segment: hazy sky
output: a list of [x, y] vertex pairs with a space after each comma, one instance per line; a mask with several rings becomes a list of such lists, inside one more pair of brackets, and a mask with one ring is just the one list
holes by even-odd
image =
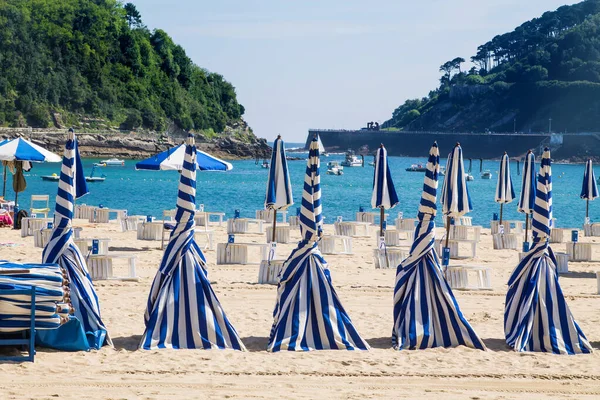
[[549, 10], [578, 1], [554, 0], [392, 0], [372, 1], [344, 0], [296, 1], [274, 0], [128, 0], [136, 4], [147, 27], [164, 29], [181, 45], [196, 64], [221, 74], [236, 87], [238, 99], [246, 108], [245, 118], [258, 136], [272, 140], [279, 132], [287, 142], [304, 142], [308, 128], [360, 128], [368, 121], [384, 121], [390, 118], [394, 109], [408, 98], [423, 97], [438, 84], [440, 64], [459, 55], [467, 60], [476, 52], [477, 46]]

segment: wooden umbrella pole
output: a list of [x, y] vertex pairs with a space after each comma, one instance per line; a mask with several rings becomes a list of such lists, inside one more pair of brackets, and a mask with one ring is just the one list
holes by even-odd
[[447, 216], [446, 227], [446, 236], [445, 247], [448, 248], [449, 242], [449, 234], [451, 218], [450, 216]]
[[525, 230], [525, 242], [528, 242], [528, 235], [529, 215], [530, 214], [526, 213]]
[[586, 221], [589, 216], [589, 199], [586, 199]]
[[276, 239], [276, 228], [277, 210], [275, 209], [273, 209], [274, 214], [273, 217], [273, 222], [272, 239], [272, 243], [275, 243]]
[[385, 212], [383, 207], [380, 207], [380, 237], [384, 236], [383, 226], [383, 222], [385, 217], [384, 212]]
[[8, 166], [4, 165], [3, 182], [3, 198], [5, 198], [6, 194], [6, 171], [7, 167]]
[[500, 206], [500, 216], [499, 225], [502, 225], [503, 217], [503, 203], [501, 203]]

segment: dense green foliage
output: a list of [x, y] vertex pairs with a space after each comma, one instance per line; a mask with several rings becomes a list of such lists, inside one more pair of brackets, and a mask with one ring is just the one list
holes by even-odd
[[546, 12], [540, 17], [524, 23], [511, 32], [495, 37], [490, 41], [478, 47], [478, 53], [470, 59], [474, 66], [468, 71], [461, 71], [461, 65], [465, 60], [459, 57], [445, 63], [439, 68], [443, 75], [440, 79], [440, 86], [421, 99], [407, 101], [395, 110], [391, 119], [383, 124], [384, 128], [413, 129], [447, 129], [511, 131], [515, 129], [523, 131], [547, 130], [549, 118], [553, 118], [553, 131], [600, 130], [600, 0], [588, 0], [571, 6], [563, 6], [552, 12]]
[[192, 63], [182, 47], [174, 43], [167, 33], [159, 29], [150, 32], [143, 24], [140, 15], [133, 4], [124, 5], [116, 0], [0, 0], [0, 125], [20, 126], [26, 123], [38, 127], [49, 127], [54, 121], [51, 113], [60, 112], [64, 123], [75, 123], [85, 117], [92, 120], [100, 118], [129, 129], [141, 127], [159, 130], [165, 128], [170, 119], [183, 129], [211, 129], [220, 133], [228, 122], [239, 119], [245, 110], [237, 101], [234, 87], [219, 75], [205, 70]]

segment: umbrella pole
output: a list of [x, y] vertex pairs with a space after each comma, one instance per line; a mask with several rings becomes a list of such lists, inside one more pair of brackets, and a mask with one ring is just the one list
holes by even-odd
[[276, 241], [276, 228], [277, 210], [275, 209], [273, 209], [274, 214], [273, 217], [273, 221], [272, 238], [272, 243], [275, 243]]
[[589, 217], [589, 199], [586, 199], [586, 220], [587, 222], [587, 218]]
[[6, 194], [6, 171], [7, 167], [8, 166], [4, 165], [3, 182], [3, 198], [5, 198]]
[[385, 217], [384, 212], [384, 208], [382, 207], [380, 207], [380, 237], [384, 236], [383, 226], [383, 222]]
[[501, 203], [500, 206], [500, 214], [499, 225], [502, 225], [503, 217], [503, 203]]
[[445, 247], [448, 248], [449, 242], [449, 234], [451, 218], [450, 216], [447, 216], [446, 225], [446, 236]]
[[528, 242], [528, 231], [529, 219], [529, 215], [530, 214], [526, 213], [525, 230], [525, 242]]

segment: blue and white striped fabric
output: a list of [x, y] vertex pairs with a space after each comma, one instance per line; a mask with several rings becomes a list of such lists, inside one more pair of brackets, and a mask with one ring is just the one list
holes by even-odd
[[459, 306], [445, 277], [434, 247], [435, 235], [436, 196], [437, 194], [439, 167], [439, 152], [436, 142], [430, 151], [418, 214], [418, 224], [415, 231], [415, 238], [410, 254], [397, 268], [394, 296], [394, 325], [392, 335], [394, 349], [421, 349], [437, 347], [455, 347], [460, 345], [485, 350], [484, 344], [461, 313]]
[[533, 246], [514, 271], [509, 280], [505, 305], [504, 322], [506, 342], [516, 351], [528, 351], [549, 352], [557, 354], [575, 354], [592, 352], [592, 347], [576, 322], [566, 302], [559, 284], [555, 256], [548, 243], [550, 235], [552, 216], [552, 185], [550, 151], [546, 148], [543, 154], [537, 182], [536, 199], [533, 214]]
[[290, 180], [284, 144], [283, 141], [279, 135], [274, 142], [266, 193], [265, 204], [266, 209], [284, 210], [294, 204], [292, 194], [292, 188]]
[[61, 157], [23, 138], [20, 137], [15, 139], [5, 141], [0, 144], [0, 160], [9, 161], [49, 162], [61, 162]]
[[595, 176], [591, 158], [586, 163], [584, 175], [582, 184], [582, 188], [580, 196], [582, 199], [589, 200], [595, 200], [598, 196], [598, 190]]
[[206, 261], [201, 250], [194, 240], [196, 180], [196, 150], [193, 137], [190, 133], [187, 140], [185, 155], [179, 184], [175, 227], [172, 232], [159, 269], [152, 284], [144, 317], [146, 328], [139, 347], [147, 350], [163, 348], [184, 349], [225, 349], [246, 350], [238, 334], [227, 318], [207, 276]]
[[373, 184], [373, 189], [371, 203], [372, 208], [379, 208], [390, 209], [398, 204], [398, 198], [391, 175], [388, 163], [387, 151], [383, 145], [377, 150]]
[[[186, 150], [186, 144], [181, 144], [179, 146], [169, 149], [147, 159], [136, 163], [136, 170], [174, 170], [181, 171], [183, 167]], [[233, 168], [232, 164], [218, 158], [202, 151], [196, 149], [197, 157], [197, 169], [203, 171], [228, 171]]]
[[85, 258], [73, 241], [73, 234], [72, 223], [74, 204], [78, 191], [76, 187], [76, 182], [80, 181], [79, 174], [84, 175], [84, 171], [77, 169], [77, 147], [74, 133], [70, 131], [67, 138], [56, 199], [53, 230], [49, 241], [43, 251], [42, 257], [43, 263], [57, 263], [66, 270], [69, 280], [70, 296], [74, 311], [74, 316], [81, 322], [88, 338], [88, 342], [91, 347], [98, 349], [105, 344], [113, 345], [101, 317], [99, 302], [94, 286], [88, 272]]
[[496, 192], [495, 198], [495, 202], [501, 204], [505, 204], [509, 203], [513, 201], [515, 197], [514, 189], [510, 173], [510, 169], [509, 158], [506, 152], [505, 152], [501, 159], [498, 176]]
[[281, 272], [274, 315], [274, 321], [269, 338], [268, 351], [273, 352], [282, 350], [297, 351], [304, 351], [330, 349], [366, 350], [370, 347], [359, 335], [342, 305], [332, 284], [326, 262], [318, 249], [318, 243], [322, 234], [322, 219], [318, 141], [313, 137], [310, 147], [306, 171], [300, 217], [300, 225], [303, 239], [284, 264]]
[[532, 151], [529, 149], [524, 161], [522, 175], [522, 183], [520, 197], [518, 205], [518, 212], [527, 214], [531, 214], [533, 212], [536, 196], [536, 184], [535, 161], [535, 157]]
[[441, 200], [442, 206], [442, 211], [444, 216], [454, 218], [462, 216], [472, 211], [472, 205], [465, 177], [462, 149], [459, 144], [457, 144], [448, 159], [446, 167], [446, 173], [442, 190]]

